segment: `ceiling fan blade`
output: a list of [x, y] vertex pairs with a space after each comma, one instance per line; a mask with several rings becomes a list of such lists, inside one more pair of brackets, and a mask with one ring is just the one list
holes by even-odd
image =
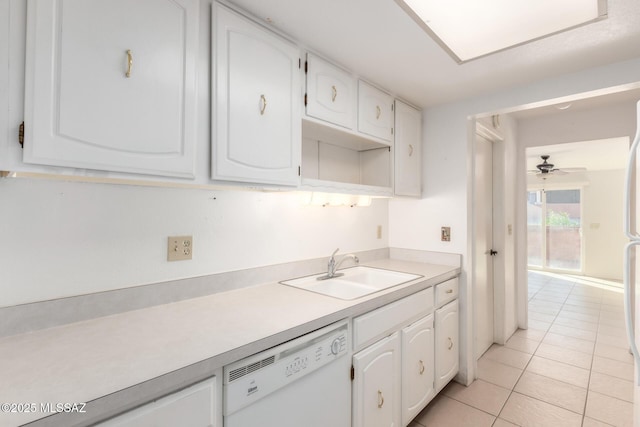
[[557, 169], [553, 169], [554, 170], [550, 171], [550, 174], [557, 175], [568, 175], [566, 174], [570, 173], [565, 170]]
[[565, 172], [576, 172], [587, 171], [587, 168], [581, 167], [577, 167], [573, 168], [565, 168], [559, 169], [557, 170], [561, 170]]

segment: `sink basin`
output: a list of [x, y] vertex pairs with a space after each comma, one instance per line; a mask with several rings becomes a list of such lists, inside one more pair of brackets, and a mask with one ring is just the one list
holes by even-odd
[[351, 300], [390, 288], [423, 277], [419, 275], [370, 267], [358, 266], [337, 271], [344, 274], [342, 276], [324, 280], [318, 280], [317, 278], [325, 275], [325, 273], [279, 282], [282, 284], [295, 287], [309, 291], [345, 300]]

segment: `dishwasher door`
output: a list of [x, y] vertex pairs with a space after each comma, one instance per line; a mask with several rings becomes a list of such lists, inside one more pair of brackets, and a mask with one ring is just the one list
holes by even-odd
[[348, 427], [351, 423], [351, 393], [348, 322], [342, 321], [237, 362], [224, 368], [224, 427], [299, 427], [303, 426], [318, 427]]

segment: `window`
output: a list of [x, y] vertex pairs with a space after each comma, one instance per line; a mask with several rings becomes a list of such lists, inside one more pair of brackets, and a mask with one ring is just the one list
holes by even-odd
[[528, 266], [553, 270], [565, 270], [582, 272], [582, 244], [581, 221], [581, 189], [569, 189], [567, 190], [547, 190], [529, 191], [527, 195], [528, 255]]

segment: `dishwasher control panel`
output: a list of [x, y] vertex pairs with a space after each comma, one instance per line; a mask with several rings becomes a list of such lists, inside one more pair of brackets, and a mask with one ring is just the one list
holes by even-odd
[[349, 346], [348, 323], [344, 321], [326, 327], [234, 363], [224, 367], [224, 387], [225, 403], [224, 414], [228, 415], [305, 376], [347, 354]]

